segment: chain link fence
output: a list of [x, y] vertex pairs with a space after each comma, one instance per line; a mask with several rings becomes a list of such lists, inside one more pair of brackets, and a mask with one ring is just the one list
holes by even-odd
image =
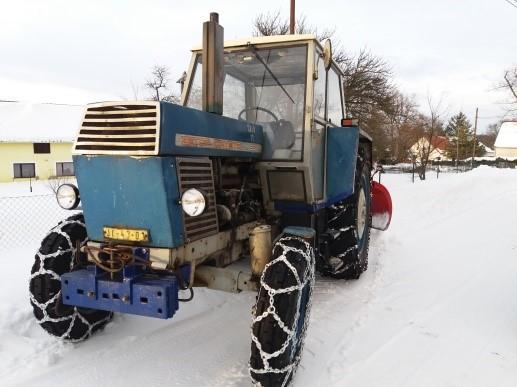
[[63, 209], [58, 205], [54, 194], [40, 195], [9, 197], [0, 197], [0, 251], [32, 245], [37, 246], [46, 235], [50, 229], [56, 225], [61, 220], [73, 215], [74, 211], [68, 211]]

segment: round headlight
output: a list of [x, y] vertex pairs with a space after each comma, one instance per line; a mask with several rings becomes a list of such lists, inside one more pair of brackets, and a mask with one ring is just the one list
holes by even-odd
[[80, 201], [79, 192], [78, 188], [71, 184], [63, 184], [58, 187], [56, 194], [57, 201], [60, 207], [64, 209], [69, 210], [73, 209], [77, 207]]
[[206, 201], [205, 197], [202, 192], [196, 189], [192, 188], [187, 190], [182, 194], [181, 201], [182, 208], [187, 215], [194, 217], [199, 215], [203, 213], [206, 207]]

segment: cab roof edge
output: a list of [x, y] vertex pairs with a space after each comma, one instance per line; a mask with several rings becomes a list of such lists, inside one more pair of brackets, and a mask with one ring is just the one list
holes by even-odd
[[[311, 34], [301, 34], [299, 35], [284, 35], [262, 36], [250, 37], [232, 40], [227, 40], [223, 43], [225, 48], [233, 47], [246, 46], [250, 44], [256, 45], [257, 44], [280, 43], [285, 42], [308, 41], [317, 41], [316, 35]], [[197, 52], [202, 50], [202, 46], [196, 46], [190, 51]]]

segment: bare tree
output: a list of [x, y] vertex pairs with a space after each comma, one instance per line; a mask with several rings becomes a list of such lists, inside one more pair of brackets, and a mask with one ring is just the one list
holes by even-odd
[[255, 36], [264, 36], [281, 35], [285, 35], [289, 33], [289, 21], [281, 17], [279, 10], [275, 13], [260, 14], [254, 19], [253, 24], [254, 29], [253, 34]]
[[160, 101], [160, 100], [169, 102], [178, 103], [179, 99], [174, 93], [170, 91], [169, 86], [169, 71], [168, 67], [155, 65], [152, 70], [152, 78], [145, 83], [145, 87], [151, 92], [151, 99], [156, 101]]
[[507, 91], [508, 99], [500, 102], [507, 106], [506, 113], [503, 118], [503, 119], [513, 116], [517, 111], [517, 67], [516, 67], [505, 70], [501, 81], [496, 85], [495, 90], [502, 90]]
[[[285, 35], [289, 34], [289, 20], [286, 18], [282, 18], [279, 10], [274, 13], [259, 14], [253, 21], [253, 36], [259, 36]], [[296, 21], [295, 26], [295, 32], [298, 34], [313, 34], [321, 41], [334, 36], [335, 30], [333, 29], [324, 29], [322, 32], [313, 26], [308, 24], [305, 16], [301, 15]], [[332, 42], [335, 46], [338, 42]]]
[[386, 114], [387, 122], [385, 126], [385, 130], [389, 140], [389, 149], [391, 156], [391, 161], [397, 162], [404, 161], [407, 157], [408, 152], [411, 146], [414, 142], [413, 137], [413, 125], [418, 119], [419, 115], [416, 103], [413, 98], [406, 96], [399, 92], [396, 92], [390, 108]]
[[392, 82], [393, 76], [391, 69], [385, 61], [366, 50], [361, 50], [357, 55], [349, 55], [342, 51], [337, 51], [334, 58], [338, 63], [344, 74], [343, 87], [346, 104], [346, 114], [351, 117], [357, 118], [362, 128], [366, 130], [374, 139], [373, 150], [374, 158], [383, 161], [396, 158], [393, 153], [394, 149], [389, 147], [389, 135], [386, 131], [390, 121], [390, 117], [394, 115], [397, 110], [396, 106], [398, 93]]
[[358, 55], [352, 56], [344, 55], [339, 64], [344, 73], [344, 82], [345, 86], [344, 91], [347, 104], [347, 113], [352, 115], [362, 121], [366, 121], [373, 110], [378, 109], [388, 113], [393, 107], [394, 100], [396, 96], [395, 89], [391, 82], [393, 76], [391, 70], [385, 61], [366, 50], [361, 50]]
[[505, 87], [509, 90], [513, 97], [513, 103], [517, 103], [517, 67], [512, 69], [505, 72], [504, 77]]
[[431, 96], [428, 96], [427, 101], [429, 111], [429, 115], [420, 117], [420, 129], [415, 131], [418, 135], [417, 148], [414, 153], [418, 167], [418, 173], [421, 180], [426, 180], [426, 169], [428, 165], [430, 155], [436, 148], [434, 140], [443, 129], [442, 117], [443, 113], [441, 106], [442, 102], [441, 98], [437, 103], [434, 103]]

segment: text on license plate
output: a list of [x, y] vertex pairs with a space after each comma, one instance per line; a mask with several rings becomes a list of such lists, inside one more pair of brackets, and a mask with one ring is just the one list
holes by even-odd
[[148, 241], [149, 239], [148, 231], [141, 229], [116, 228], [113, 227], [103, 227], [103, 234], [105, 238], [109, 239], [131, 241], [139, 242], [142, 241]]

